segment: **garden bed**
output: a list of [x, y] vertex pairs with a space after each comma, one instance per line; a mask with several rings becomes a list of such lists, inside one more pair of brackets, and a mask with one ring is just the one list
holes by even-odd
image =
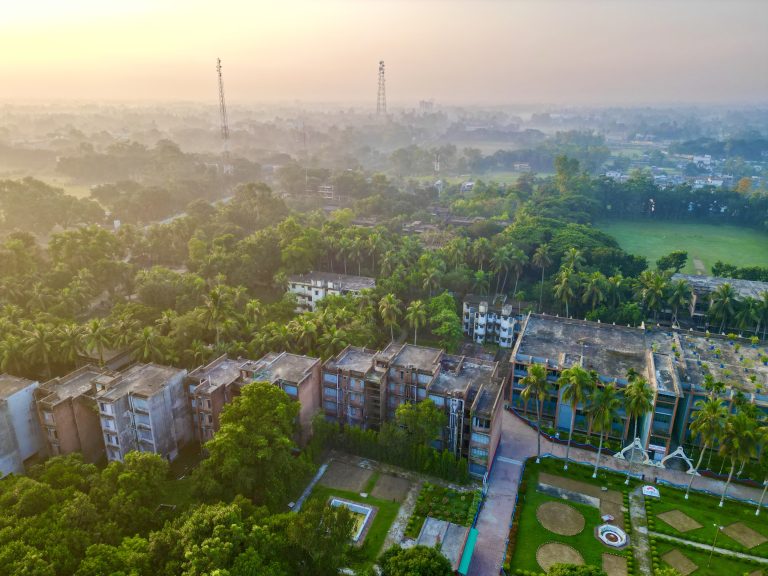
[[477, 491], [458, 491], [428, 483], [425, 483], [419, 495], [412, 515], [406, 527], [405, 537], [416, 539], [427, 516], [464, 526], [471, 526], [481, 499], [481, 493]]

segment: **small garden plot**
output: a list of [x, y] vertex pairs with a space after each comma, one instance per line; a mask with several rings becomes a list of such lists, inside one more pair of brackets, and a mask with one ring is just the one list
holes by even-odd
[[691, 491], [689, 499], [685, 500], [683, 491], [667, 487], [661, 487], [661, 500], [645, 500], [650, 530], [704, 544], [711, 544], [714, 533], [714, 525], [724, 526], [724, 530], [718, 537], [718, 547], [724, 548], [757, 556], [768, 557], [768, 523], [763, 516], [755, 516], [755, 507], [732, 501], [726, 501], [722, 509], [718, 506], [719, 498]]
[[481, 496], [479, 491], [457, 491], [428, 483], [425, 483], [418, 497], [414, 511], [406, 526], [405, 537], [416, 539], [427, 516], [464, 526], [471, 526]]
[[373, 473], [371, 470], [352, 465], [344, 462], [336, 461], [332, 461], [328, 467], [320, 480], [320, 484], [329, 487], [356, 492], [361, 492], [369, 479]]
[[673, 543], [656, 540], [652, 545], [653, 559], [654, 566], [670, 566], [682, 574], [691, 574], [695, 576], [718, 576], [750, 574], [759, 569], [760, 565], [745, 561], [731, 556], [725, 557], [714, 553], [710, 560], [708, 551], [686, 547]]

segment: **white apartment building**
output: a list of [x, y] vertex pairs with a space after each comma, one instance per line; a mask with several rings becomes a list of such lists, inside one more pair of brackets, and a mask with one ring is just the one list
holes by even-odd
[[322, 272], [312, 272], [301, 275], [293, 275], [289, 277], [289, 291], [297, 296], [297, 312], [314, 311], [318, 301], [322, 300], [326, 295], [344, 295], [348, 294], [359, 295], [362, 290], [375, 288], [376, 283], [374, 278], [360, 276], [344, 275]]
[[513, 312], [514, 306], [506, 303], [506, 297], [498, 295], [490, 302], [485, 298], [470, 294], [465, 297], [463, 304], [462, 325], [464, 334], [472, 338], [474, 342], [481, 344], [488, 342], [497, 344], [503, 348], [512, 348], [515, 341], [514, 333], [517, 320]]

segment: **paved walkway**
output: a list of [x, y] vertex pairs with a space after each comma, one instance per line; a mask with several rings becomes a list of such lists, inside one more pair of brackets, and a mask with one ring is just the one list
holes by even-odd
[[[695, 542], [656, 532], [649, 532], [654, 537], [660, 539], [678, 543], [691, 547], [703, 550], [709, 552], [713, 550], [712, 546], [704, 543]], [[768, 565], [768, 558], [760, 557], [725, 549], [719, 547], [715, 547], [714, 552], [743, 559], [761, 563]]]
[[[487, 499], [478, 519], [477, 527], [479, 536], [469, 572], [470, 576], [485, 576], [499, 573], [504, 556], [510, 523], [523, 462], [537, 453], [537, 432], [515, 414], [503, 411], [501, 439], [492, 472], [489, 478], [489, 489]], [[652, 466], [639, 466], [640, 471], [651, 481], [654, 477], [679, 485], [686, 485], [690, 479], [689, 475], [682, 471], [656, 468]], [[740, 485], [731, 484], [727, 495], [741, 499], [759, 501], [761, 489]], [[692, 488], [721, 494], [724, 481], [703, 477], [697, 477]], [[564, 458], [566, 446], [541, 438], [541, 453]], [[571, 446], [570, 457], [572, 461], [594, 463], [596, 452]], [[605, 456], [601, 458], [601, 467], [627, 473], [628, 462]]]
[[650, 576], [652, 573], [652, 564], [650, 552], [650, 543], [648, 535], [646, 511], [645, 506], [645, 498], [642, 492], [642, 488], [639, 487], [630, 494], [629, 499], [631, 524], [632, 524], [631, 542], [634, 552], [634, 557], [638, 564], [638, 568], [641, 574]]

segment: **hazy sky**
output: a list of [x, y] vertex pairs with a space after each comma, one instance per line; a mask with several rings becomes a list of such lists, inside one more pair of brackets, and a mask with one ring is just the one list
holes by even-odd
[[412, 105], [422, 98], [444, 103], [543, 103], [606, 104], [714, 102], [768, 102], [768, 0], [461, 0], [4, 0], [0, 13], [0, 100], [91, 99], [216, 101], [215, 59], [222, 58], [227, 99], [233, 103], [296, 101], [375, 103], [378, 60], [386, 60], [388, 101]]

